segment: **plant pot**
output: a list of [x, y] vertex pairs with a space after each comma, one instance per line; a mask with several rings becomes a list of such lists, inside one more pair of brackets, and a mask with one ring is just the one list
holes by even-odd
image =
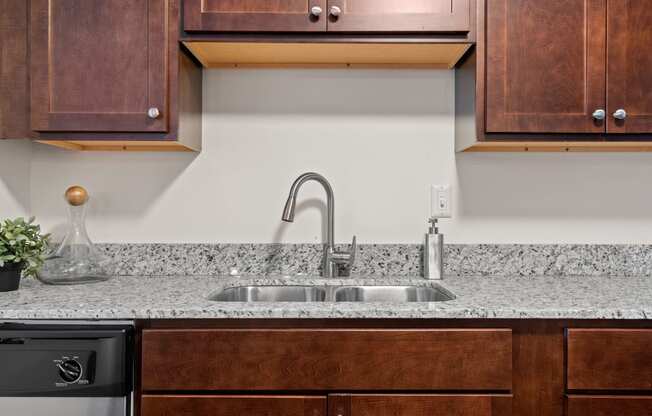
[[5, 292], [14, 291], [18, 289], [23, 268], [23, 264], [17, 264], [11, 263], [6, 265], [0, 269], [0, 292]]

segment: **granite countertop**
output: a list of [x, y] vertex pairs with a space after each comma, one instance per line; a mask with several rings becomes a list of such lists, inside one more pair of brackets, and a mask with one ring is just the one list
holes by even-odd
[[242, 318], [409, 318], [570, 319], [649, 319], [652, 315], [652, 280], [647, 277], [447, 277], [440, 284], [456, 295], [457, 299], [445, 302], [427, 303], [220, 303], [207, 300], [209, 294], [224, 287], [251, 284], [388, 284], [410, 284], [427, 285], [431, 283], [421, 278], [318, 279], [305, 276], [286, 277], [246, 278], [181, 276], [177, 277], [117, 277], [107, 282], [74, 286], [47, 286], [31, 279], [24, 280], [18, 292], [0, 293], [0, 319], [149, 319]]

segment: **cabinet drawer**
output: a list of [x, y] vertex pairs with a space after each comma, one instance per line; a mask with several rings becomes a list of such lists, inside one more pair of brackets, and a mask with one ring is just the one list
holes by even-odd
[[325, 396], [190, 396], [168, 395], [161, 396], [149, 395], [142, 396], [141, 411], [141, 416], [171, 416], [182, 415], [205, 416], [236, 416], [240, 415], [257, 416], [326, 416], [327, 401]]
[[394, 395], [366, 394], [364, 395], [330, 395], [328, 400], [329, 410], [329, 415], [352, 416], [425, 416], [441, 415], [452, 416], [511, 416], [512, 397], [508, 395]]
[[347, 330], [320, 330], [316, 329], [296, 330], [217, 330], [144, 330], [142, 341], [142, 382], [144, 390], [357, 390], [510, 390], [512, 385], [512, 337], [509, 329]]
[[568, 396], [567, 401], [567, 416], [648, 416], [652, 414], [652, 397], [634, 397], [604, 396]]
[[569, 390], [652, 390], [652, 330], [646, 329], [569, 329], [567, 333], [568, 362], [567, 373], [567, 385]]

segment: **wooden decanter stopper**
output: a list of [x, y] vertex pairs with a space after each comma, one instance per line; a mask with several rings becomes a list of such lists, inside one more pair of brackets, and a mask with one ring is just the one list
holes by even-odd
[[65, 194], [65, 198], [70, 205], [75, 206], [79, 206], [83, 205], [87, 202], [89, 197], [88, 193], [84, 187], [78, 186], [71, 186], [66, 190]]

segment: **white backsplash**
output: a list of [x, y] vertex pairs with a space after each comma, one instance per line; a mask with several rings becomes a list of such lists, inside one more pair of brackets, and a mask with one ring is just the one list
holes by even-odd
[[[280, 215], [291, 183], [301, 172], [313, 170], [324, 174], [334, 186], [336, 205], [336, 240], [347, 243], [355, 233], [359, 242], [418, 243], [422, 238], [429, 209], [429, 185], [448, 183], [453, 186], [453, 219], [440, 221], [448, 243], [652, 243], [652, 154], [454, 154], [454, 72], [443, 70], [306, 70], [206, 70], [204, 77], [204, 149], [202, 153], [73, 153], [38, 144], [32, 146], [31, 181], [25, 181], [26, 169], [0, 167], [0, 217], [24, 210], [36, 214], [48, 230], [64, 222], [66, 213], [62, 195], [67, 186], [79, 183], [91, 192], [89, 233], [98, 242], [222, 242], [226, 243], [317, 242], [322, 240], [323, 189], [310, 183], [302, 189], [295, 224], [281, 224]], [[11, 165], [30, 166], [29, 162], [17, 162], [14, 149], [2, 143], [0, 160]]]

